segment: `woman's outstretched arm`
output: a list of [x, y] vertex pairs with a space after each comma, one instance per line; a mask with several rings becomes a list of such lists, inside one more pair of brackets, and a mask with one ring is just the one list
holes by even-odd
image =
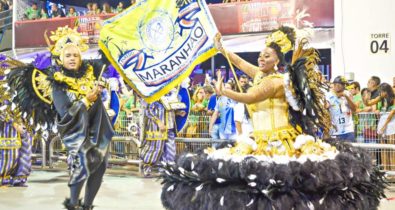
[[221, 41], [221, 34], [218, 33], [215, 38], [215, 40], [214, 42], [216, 47], [223, 55], [226, 59], [226, 55], [228, 55], [230, 62], [236, 66], [239, 69], [249, 76], [249, 77], [254, 78], [257, 72], [259, 72], [259, 67], [256, 66], [246, 61], [240, 57], [238, 55], [223, 48]]

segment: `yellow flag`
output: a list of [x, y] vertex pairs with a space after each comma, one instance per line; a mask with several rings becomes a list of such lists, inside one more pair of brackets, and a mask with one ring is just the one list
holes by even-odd
[[126, 82], [130, 86], [149, 103], [157, 100], [189, 76], [195, 66], [216, 54], [213, 42], [215, 35], [218, 31], [204, 0], [142, 0], [130, 7], [122, 13], [110, 19], [105, 22], [100, 34], [99, 46]]

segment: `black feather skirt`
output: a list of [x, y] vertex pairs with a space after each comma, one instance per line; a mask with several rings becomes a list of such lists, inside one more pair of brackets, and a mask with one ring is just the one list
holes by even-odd
[[363, 150], [344, 143], [332, 142], [339, 152], [334, 159], [329, 159], [322, 161], [312, 161], [308, 160], [304, 162], [291, 161], [286, 164], [279, 164], [259, 160], [253, 156], [246, 156], [240, 161], [216, 159], [210, 158], [206, 153], [192, 154], [188, 153], [180, 156], [175, 163], [162, 163], [163, 170], [161, 175], [163, 187], [161, 197], [163, 206], [167, 209], [187, 210], [194, 209], [224, 210], [233, 209], [260, 209], [264, 210], [281, 209], [287, 210], [318, 209], [365, 209], [369, 210], [377, 209], [381, 198], [385, 197], [384, 190], [387, 185], [383, 173], [372, 165], [370, 154]]

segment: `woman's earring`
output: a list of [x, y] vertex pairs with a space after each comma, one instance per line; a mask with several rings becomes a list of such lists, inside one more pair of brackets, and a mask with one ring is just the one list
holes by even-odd
[[275, 64], [274, 69], [276, 72], [278, 69], [278, 68], [277, 64]]

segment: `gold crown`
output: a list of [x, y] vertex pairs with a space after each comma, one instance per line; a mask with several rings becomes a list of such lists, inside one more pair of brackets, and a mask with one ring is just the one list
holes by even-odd
[[284, 53], [285, 53], [291, 50], [293, 46], [292, 45], [291, 41], [290, 41], [285, 33], [280, 30], [278, 30], [270, 34], [266, 39], [266, 46], [270, 46], [271, 43], [276, 43], [281, 48], [281, 52]]
[[72, 29], [67, 26], [63, 27], [59, 27], [56, 31], [51, 31], [51, 34], [49, 38], [53, 43], [54, 41], [54, 45], [50, 45], [49, 42], [48, 37], [45, 37], [48, 45], [50, 46], [50, 50], [52, 54], [56, 56], [60, 56], [63, 50], [66, 46], [71, 45], [78, 47], [81, 52], [86, 52], [89, 48], [89, 46], [85, 43], [87, 43], [87, 39], [82, 37], [80, 33], [77, 32], [76, 28]]

